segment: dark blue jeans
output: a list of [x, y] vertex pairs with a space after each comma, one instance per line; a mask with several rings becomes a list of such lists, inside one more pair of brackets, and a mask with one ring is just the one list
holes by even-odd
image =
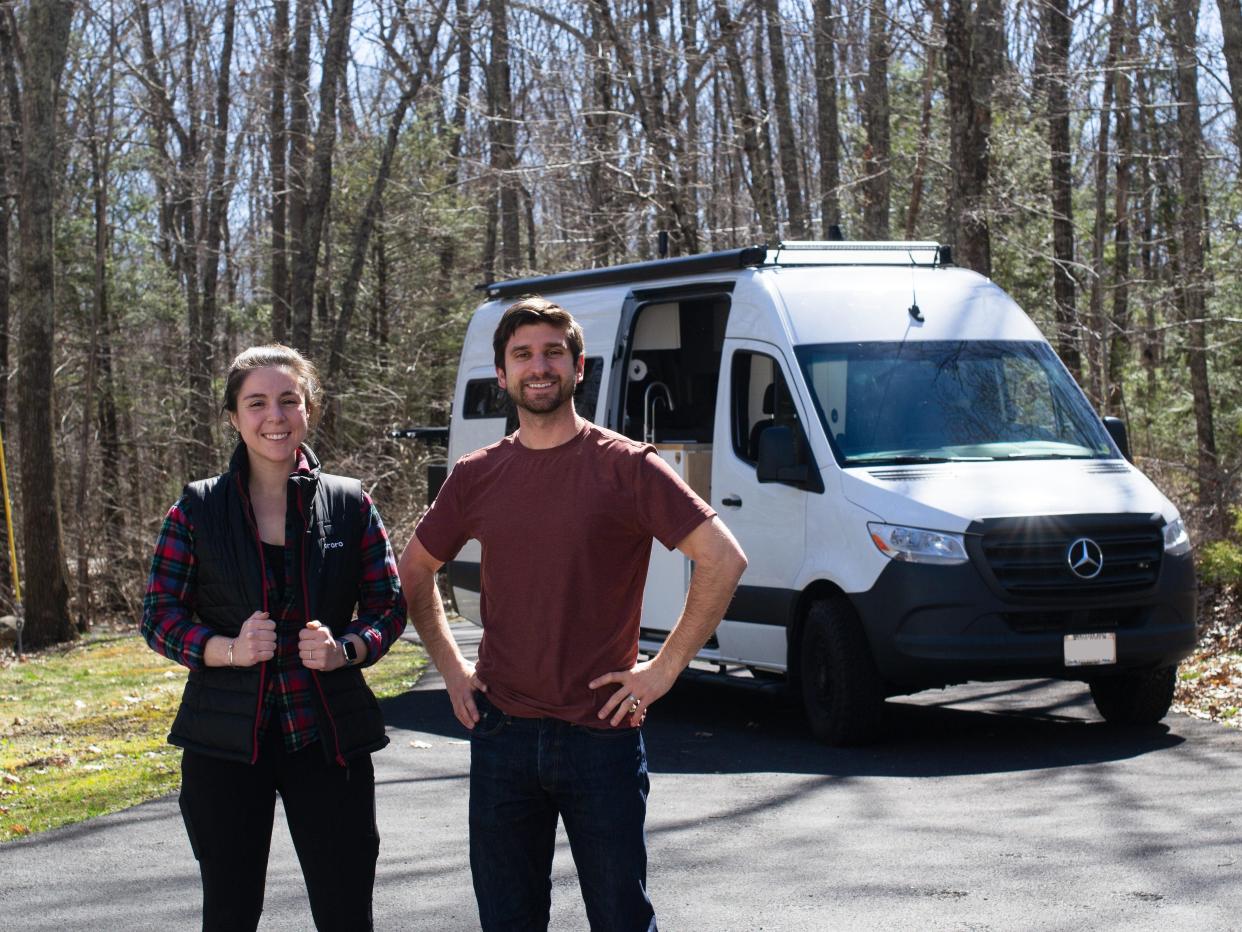
[[510, 717], [494, 707], [480, 694], [475, 694], [482, 718], [472, 732], [469, 820], [472, 875], [483, 932], [546, 930], [549, 922], [552, 864], [558, 815], [564, 822], [592, 931], [655, 932], [656, 924], [646, 885], [645, 811], [649, 786], [644, 745], [639, 728], [593, 729], [556, 720]]

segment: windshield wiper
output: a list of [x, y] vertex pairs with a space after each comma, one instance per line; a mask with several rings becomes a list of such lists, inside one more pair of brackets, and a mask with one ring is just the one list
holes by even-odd
[[905, 465], [953, 462], [954, 458], [946, 456], [918, 455], [897, 455], [895, 456], [857, 457], [847, 458], [846, 465]]
[[1093, 459], [1097, 458], [1093, 453], [1076, 453], [1046, 452], [1015, 452], [1007, 454], [1003, 457], [997, 457], [997, 459]]

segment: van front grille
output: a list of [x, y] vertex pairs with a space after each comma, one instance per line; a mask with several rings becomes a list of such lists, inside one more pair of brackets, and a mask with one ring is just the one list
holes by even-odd
[[[985, 522], [981, 540], [982, 552], [998, 583], [1010, 594], [1041, 598], [1053, 598], [1138, 591], [1152, 586], [1158, 577], [1163, 550], [1162, 519], [1157, 515], [1114, 515], [1110, 516], [1061, 516], [1048, 518], [998, 519]], [[1078, 564], [1079, 574], [1072, 570], [1071, 563]]]

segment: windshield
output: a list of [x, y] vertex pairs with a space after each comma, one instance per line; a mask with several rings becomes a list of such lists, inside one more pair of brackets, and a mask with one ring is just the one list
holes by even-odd
[[1093, 409], [1047, 343], [1032, 341], [921, 341], [804, 345], [795, 351], [836, 458], [844, 466], [987, 460], [1082, 458], [1115, 458], [1119, 456]]

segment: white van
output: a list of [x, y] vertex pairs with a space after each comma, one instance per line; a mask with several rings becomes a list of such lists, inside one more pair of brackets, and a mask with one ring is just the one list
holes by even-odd
[[[717, 510], [749, 556], [749, 567], [719, 629], [697, 659], [761, 677], [784, 677], [802, 701], [815, 735], [831, 743], [859, 743], [877, 735], [884, 697], [971, 680], [1053, 677], [1086, 681], [1099, 712], [1111, 723], [1155, 723], [1169, 711], [1178, 663], [1196, 644], [1195, 585], [1188, 535], [1176, 509], [1126, 457], [1124, 424], [1102, 422], [1035, 325], [1005, 292], [981, 275], [951, 266], [949, 248], [935, 243], [830, 242], [748, 248], [492, 284], [469, 324], [457, 377], [449, 439], [449, 461], [503, 437], [517, 423], [493, 367], [491, 336], [503, 309], [523, 294], [543, 294], [572, 312], [586, 331], [586, 376], [575, 401], [581, 414], [602, 425], [647, 442]], [[693, 567], [680, 553], [655, 546], [644, 596], [640, 649], [654, 653], [678, 616]], [[479, 548], [473, 541], [447, 569], [458, 611], [479, 622]]]

